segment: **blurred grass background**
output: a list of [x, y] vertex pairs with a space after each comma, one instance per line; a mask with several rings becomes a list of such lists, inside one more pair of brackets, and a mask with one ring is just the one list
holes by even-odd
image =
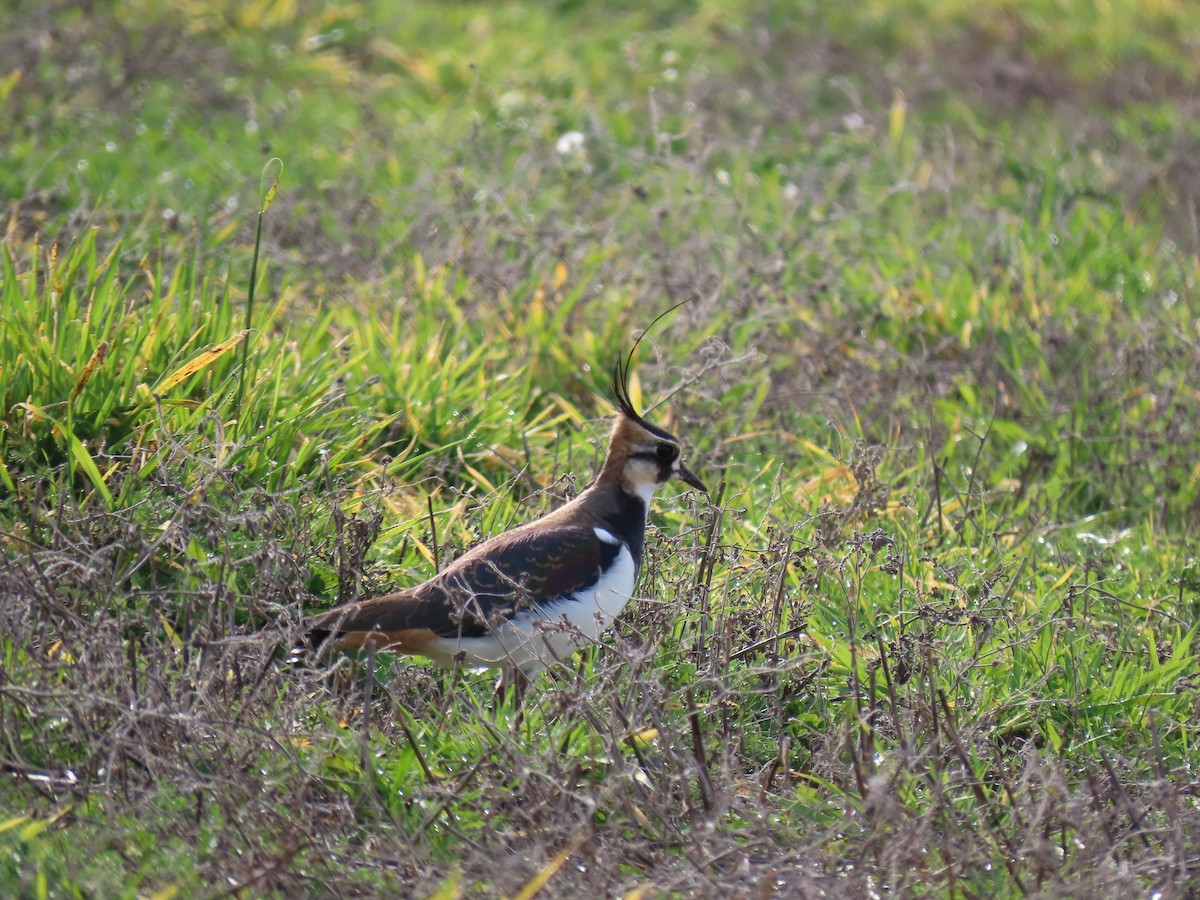
[[[0, 276], [0, 641], [0, 887], [17, 896], [365, 895], [704, 894], [1090, 895], [1196, 892], [1197, 489], [1200, 13], [1184, 2], [762, 2], [520, 3], [100, 2], [15, 3], [0, 13], [0, 187], [6, 203]], [[660, 498], [637, 603], [606, 647], [585, 654], [573, 673], [544, 676], [523, 721], [489, 706], [490, 677], [382, 660], [333, 673], [281, 667], [271, 652], [305, 611], [424, 578], [453, 553], [545, 510], [584, 485], [603, 452], [609, 368], [660, 310], [693, 299], [641, 347], [635, 394], [687, 442], [689, 464], [720, 490], [713, 502]]]

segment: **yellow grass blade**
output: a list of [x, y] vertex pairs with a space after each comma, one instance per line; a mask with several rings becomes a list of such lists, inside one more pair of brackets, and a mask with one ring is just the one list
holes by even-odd
[[210, 366], [221, 357], [239, 345], [248, 334], [248, 330], [243, 330], [212, 348], [206, 349], [159, 382], [154, 389], [154, 393], [159, 394], [165, 393], [189, 377]]
[[514, 900], [531, 900], [549, 881], [553, 876], [571, 856], [581, 848], [588, 838], [588, 834], [584, 832], [579, 834], [557, 853], [553, 859], [539, 872], [525, 884], [515, 896]]
[[158, 616], [171, 643], [175, 650], [181, 650], [183, 645], [181, 639], [176, 631], [161, 612], [158, 612]]
[[10, 818], [0, 823], [0, 833], [3, 833], [23, 824], [30, 820], [30, 816], [25, 815]]
[[69, 399], [74, 400], [90, 380], [96, 369], [106, 356], [110, 347], [109, 342], [103, 341], [95, 349], [73, 387]]

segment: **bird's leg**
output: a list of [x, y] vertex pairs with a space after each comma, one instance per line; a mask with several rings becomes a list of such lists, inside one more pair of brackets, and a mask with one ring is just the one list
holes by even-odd
[[501, 669], [501, 674], [496, 687], [494, 702], [494, 708], [498, 710], [510, 694], [513, 699], [513, 704], [517, 709], [516, 723], [520, 722], [523, 716], [523, 699], [529, 683], [529, 677], [518, 667], [505, 665]]
[[519, 713], [523, 710], [523, 700], [530, 683], [530, 678], [520, 669], [513, 669], [511, 677], [511, 687], [513, 692], [514, 702], [518, 709]]

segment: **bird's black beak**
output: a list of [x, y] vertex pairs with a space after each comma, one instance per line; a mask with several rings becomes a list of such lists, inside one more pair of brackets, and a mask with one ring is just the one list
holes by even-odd
[[680, 464], [676, 474], [678, 478], [690, 486], [695, 488], [707, 494], [708, 490], [702, 481], [684, 465]]

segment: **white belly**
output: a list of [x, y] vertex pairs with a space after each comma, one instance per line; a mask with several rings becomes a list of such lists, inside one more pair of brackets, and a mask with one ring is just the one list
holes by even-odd
[[636, 566], [628, 547], [622, 546], [614, 563], [595, 585], [557, 603], [522, 610], [488, 636], [469, 638], [444, 638], [430, 643], [426, 652], [436, 663], [453, 666], [459, 655], [463, 665], [495, 667], [509, 666], [521, 669], [527, 675], [532, 675], [594, 642], [608, 629], [630, 599], [636, 579]]

